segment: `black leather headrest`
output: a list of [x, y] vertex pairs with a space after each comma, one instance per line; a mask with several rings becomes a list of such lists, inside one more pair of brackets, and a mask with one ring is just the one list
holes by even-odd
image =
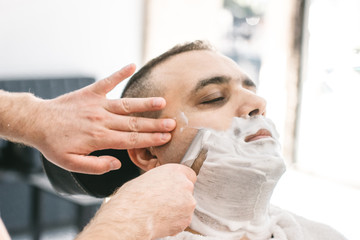
[[43, 157], [43, 163], [44, 169], [50, 181], [55, 189], [59, 192], [64, 194], [81, 195], [87, 195], [102, 198], [110, 195], [118, 188], [126, 182], [140, 175], [140, 171], [136, 165], [134, 165], [130, 159], [126, 150], [107, 149], [107, 150], [96, 151], [90, 154], [95, 156], [108, 155], [115, 157], [121, 161], [122, 165], [120, 169], [116, 170], [100, 175], [93, 175], [70, 172], [55, 165]]

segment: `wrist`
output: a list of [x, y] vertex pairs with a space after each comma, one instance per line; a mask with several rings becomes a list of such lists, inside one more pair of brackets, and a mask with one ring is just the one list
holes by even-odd
[[36, 97], [32, 94], [28, 93], [24, 93], [23, 95], [19, 97], [19, 102], [22, 102], [24, 104], [19, 109], [19, 113], [17, 121], [18, 126], [16, 127], [20, 129], [18, 138], [20, 139], [18, 141], [30, 146], [37, 147], [40, 142], [44, 140], [44, 132], [46, 128], [43, 123], [46, 121], [46, 116], [44, 116], [44, 113], [47, 112], [45, 108], [44, 100]]
[[29, 112], [31, 116], [26, 117], [27, 121], [25, 124], [25, 129], [24, 131], [26, 144], [30, 145], [41, 150], [40, 148], [46, 141], [46, 132], [49, 131], [50, 127], [48, 122], [49, 116], [51, 113], [47, 106], [51, 100], [47, 100], [41, 99], [31, 95], [29, 98], [29, 106], [30, 110]]
[[32, 145], [33, 141], [33, 134], [36, 128], [39, 111], [39, 104], [42, 100], [36, 97], [30, 93], [13, 93], [2, 91], [0, 93], [0, 102], [2, 103], [0, 107], [0, 135], [10, 140], [10, 141], [19, 142], [29, 145]]

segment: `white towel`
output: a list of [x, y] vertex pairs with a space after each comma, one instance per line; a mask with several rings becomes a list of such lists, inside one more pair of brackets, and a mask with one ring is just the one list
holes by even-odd
[[[272, 230], [273, 238], [268, 240], [346, 240], [346, 238], [338, 232], [332, 228], [326, 225], [312, 221], [306, 219], [274, 206], [272, 206], [270, 210], [270, 216], [272, 224]], [[189, 232], [182, 232], [174, 236], [170, 237], [166, 237], [158, 240], [239, 240], [237, 239], [228, 239], [216, 237], [195, 235]]]

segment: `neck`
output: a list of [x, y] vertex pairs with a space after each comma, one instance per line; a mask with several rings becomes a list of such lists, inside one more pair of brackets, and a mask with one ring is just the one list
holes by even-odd
[[[245, 184], [241, 186], [237, 180], [237, 188], [229, 186], [230, 192], [225, 189], [204, 193], [197, 188], [195, 188], [194, 196], [198, 203], [194, 213], [193, 220], [190, 226], [194, 230], [208, 236], [219, 236], [239, 238], [244, 236], [248, 236], [252, 239], [265, 239], [271, 235], [270, 226], [269, 207], [269, 203], [273, 188], [276, 183], [257, 181], [259, 185], [257, 186], [252, 185], [252, 190]], [[228, 185], [233, 185], [229, 181]], [[243, 172], [238, 175], [245, 174]], [[218, 183], [224, 186], [223, 183]]]

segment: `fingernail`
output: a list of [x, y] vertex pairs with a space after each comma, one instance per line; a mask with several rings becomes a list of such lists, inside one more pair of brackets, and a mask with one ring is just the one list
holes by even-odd
[[162, 141], [169, 141], [171, 137], [171, 134], [169, 133], [162, 133], [161, 138]]
[[110, 163], [110, 167], [111, 169], [109, 170], [114, 170], [119, 169], [121, 165], [119, 161], [117, 160], [112, 161]]
[[176, 124], [175, 120], [171, 119], [167, 119], [165, 120], [164, 121], [164, 125], [165, 129], [169, 130], [173, 130]]
[[130, 64], [129, 64], [123, 67], [122, 70], [126, 70], [130, 68], [132, 66], [136, 64], [132, 63]]
[[154, 98], [153, 101], [153, 107], [161, 107], [163, 103], [163, 99], [161, 98]]

